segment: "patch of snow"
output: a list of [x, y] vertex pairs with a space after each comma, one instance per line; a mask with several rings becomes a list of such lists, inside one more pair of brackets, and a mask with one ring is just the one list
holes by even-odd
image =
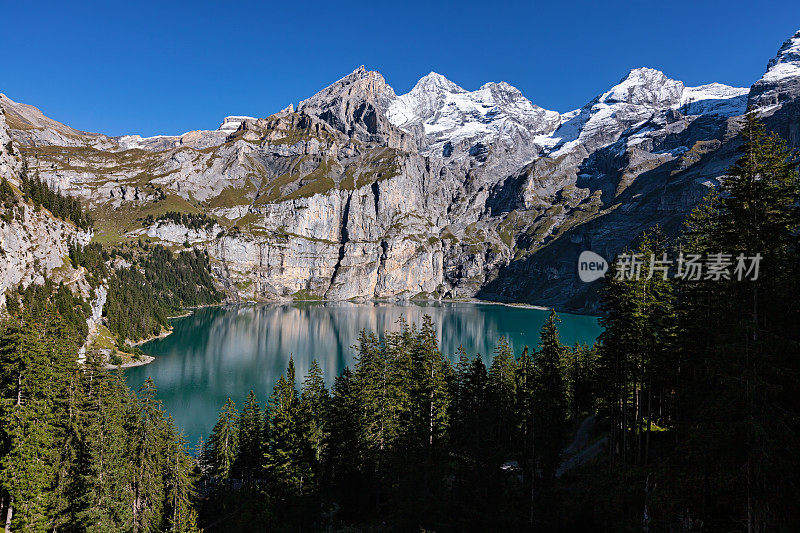
[[770, 68], [761, 79], [771, 82], [777, 82], [787, 78], [800, 77], [800, 62], [797, 63], [779, 63]]
[[727, 116], [738, 116], [744, 114], [746, 110], [749, 88], [733, 87], [717, 83], [713, 83], [696, 87], [686, 87], [681, 97], [680, 110], [684, 115], [701, 115], [705, 114]]
[[623, 103], [656, 107], [669, 107], [679, 101], [684, 87], [682, 82], [668, 78], [662, 71], [645, 67], [631, 70], [626, 78], [598, 98], [599, 102], [607, 104]]
[[689, 151], [689, 148], [686, 146], [680, 146], [674, 149], [655, 151], [652, 153], [655, 155], [668, 154], [677, 157]]
[[411, 91], [392, 100], [385, 114], [392, 124], [408, 131], [420, 127], [429, 146], [445, 142], [456, 142], [466, 139], [480, 138], [483, 142], [500, 137], [513, 138], [515, 134], [531, 135], [550, 133], [560, 122], [560, 116], [557, 112], [545, 110], [526, 99], [519, 90], [505, 82], [485, 84], [475, 91], [467, 91], [438, 73], [432, 72], [419, 80]]
[[793, 36], [783, 43], [776, 56], [769, 61], [767, 67], [767, 71], [762, 79], [766, 81], [773, 82], [780, 81], [787, 78], [800, 77], [800, 31], [797, 31]]
[[236, 131], [240, 127], [243, 122], [250, 120], [257, 120], [253, 117], [245, 116], [228, 116], [224, 118], [222, 124], [218, 127], [218, 131], [232, 132]]

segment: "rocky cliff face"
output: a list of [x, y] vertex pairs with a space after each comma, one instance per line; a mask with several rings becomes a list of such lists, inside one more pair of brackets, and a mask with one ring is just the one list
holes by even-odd
[[[37, 109], [0, 97], [7, 110], [11, 132], [30, 168], [62, 190], [84, 198], [96, 216], [98, 237], [108, 241], [145, 237], [180, 246], [188, 244], [208, 249], [220, 279], [241, 299], [318, 296], [333, 299], [384, 297], [481, 297], [531, 302], [581, 310], [593, 309], [595, 285], [581, 283], [576, 276], [577, 255], [587, 248], [611, 258], [654, 223], [675, 235], [685, 215], [734, 160], [738, 122], [748, 103], [758, 108], [770, 126], [797, 145], [800, 138], [798, 33], [783, 46], [764, 76], [750, 89], [713, 84], [690, 88], [654, 69], [634, 69], [618, 84], [575, 111], [561, 114], [538, 107], [507, 83], [488, 83], [470, 92], [435, 73], [424, 76], [408, 94], [398, 96], [379, 73], [360, 68], [306, 100], [266, 118], [227, 117], [218, 130], [143, 139], [137, 136], [111, 137], [77, 131], [44, 117]], [[169, 211], [207, 214], [216, 220], [200, 229], [180, 226], [158, 217]]]
[[[67, 259], [70, 243], [87, 244], [93, 235], [79, 230], [69, 223], [52, 216], [47, 210], [35, 207], [24, 201], [20, 194], [15, 200], [2, 207], [3, 215], [0, 219], [0, 308], [4, 307], [7, 290], [18, 286], [26, 287], [32, 283], [43, 283], [45, 275], [57, 282], [64, 281], [86, 296], [90, 296], [90, 289], [82, 271], [72, 269]], [[17, 148], [10, 138], [3, 106], [0, 106], [0, 176], [11, 184], [18, 193], [21, 162]]]
[[11, 183], [15, 185], [19, 185], [18, 178], [21, 166], [21, 159], [16, 151], [8, 129], [6, 118], [1, 105], [0, 106], [0, 177], [4, 177]]

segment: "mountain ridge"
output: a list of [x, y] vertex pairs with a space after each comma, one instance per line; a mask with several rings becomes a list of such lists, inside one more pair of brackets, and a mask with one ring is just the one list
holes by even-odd
[[[422, 77], [409, 92], [398, 96], [382, 75], [362, 66], [298, 104], [265, 118], [227, 116], [219, 129], [148, 138], [86, 134], [37, 116], [4, 96], [0, 100], [9, 119], [10, 133], [31, 169], [58, 189], [84, 198], [98, 221], [97, 237], [109, 243], [144, 236], [180, 247], [189, 240], [210, 252], [218, 277], [238, 299], [269, 299], [311, 294], [332, 299], [477, 297], [542, 304], [583, 311], [595, 309], [594, 286], [579, 283], [574, 264], [581, 249], [592, 249], [609, 259], [654, 223], [674, 234], [695, 202], [724, 175], [735, 154], [738, 118], [753, 104], [771, 127], [796, 147], [799, 143], [800, 76], [795, 77], [797, 32], [769, 63], [766, 74], [749, 89], [711, 83], [691, 88], [653, 68], [637, 68], [577, 110], [564, 114], [538, 107], [510, 84], [490, 82], [471, 92], [435, 72]], [[157, 219], [166, 210], [201, 212], [217, 218], [217, 228], [202, 235]], [[148, 215], [155, 222], [142, 227]]]

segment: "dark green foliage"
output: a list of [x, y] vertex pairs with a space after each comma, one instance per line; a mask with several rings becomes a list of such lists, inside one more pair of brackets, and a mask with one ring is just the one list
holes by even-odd
[[330, 397], [323, 380], [322, 372], [316, 359], [312, 364], [302, 388], [300, 399], [300, 409], [304, 427], [303, 432], [308, 442], [309, 460], [312, 466], [312, 474], [317, 478], [321, 473], [322, 458], [325, 453], [326, 437], [328, 430], [326, 426], [330, 401]]
[[251, 482], [259, 478], [261, 474], [263, 455], [262, 440], [264, 433], [262, 413], [254, 392], [250, 391], [239, 419], [238, 428], [238, 451], [234, 468], [236, 476], [246, 481]]
[[[255, 395], [251, 392], [240, 417], [231, 416], [231, 402], [224, 407], [203, 455], [207, 486], [213, 486], [203, 504], [203, 517], [211, 524], [219, 514], [246, 507], [247, 517], [225, 519], [226, 530], [246, 531], [256, 515], [272, 520], [272, 528], [318, 528], [378, 520], [390, 522], [400, 530], [447, 523], [460, 530], [529, 524], [529, 502], [514, 509], [522, 486], [511, 482], [501, 466], [510, 460], [527, 466], [527, 488], [534, 478], [552, 477], [565, 436], [566, 386], [560, 359], [570, 352], [558, 342], [555, 314], [542, 334], [542, 352], [533, 357], [525, 350], [518, 364], [506, 340], [501, 340], [489, 372], [479, 356], [471, 359], [461, 350], [456, 368], [440, 353], [434, 323], [426, 315], [420, 329], [401, 320], [396, 330], [386, 332], [382, 340], [376, 334], [361, 332], [356, 346], [357, 360], [354, 373], [346, 368], [327, 392], [319, 365], [314, 361], [298, 395], [293, 359], [274, 387], [265, 416], [267, 430], [263, 430]], [[238, 435], [238, 450], [235, 459], [216, 450], [222, 435]], [[533, 453], [534, 424], [541, 433], [540, 449]], [[263, 462], [255, 467], [252, 457], [263, 449]], [[528, 368], [528, 381], [520, 380], [521, 368]], [[527, 404], [519, 400], [525, 390]], [[549, 490], [543, 485], [539, 492], [545, 495]]]
[[203, 452], [202, 461], [209, 469], [209, 474], [216, 479], [224, 481], [229, 479], [233, 473], [234, 464], [239, 454], [239, 445], [238, 412], [233, 401], [228, 398], [210, 435]]
[[56, 288], [49, 283], [14, 293], [9, 318], [0, 323], [0, 508], [0, 520], [13, 531], [132, 531], [196, 531], [193, 467], [180, 436], [155, 399], [152, 383], [146, 384], [138, 398], [130, 392], [120, 375], [112, 375], [102, 367], [99, 355], [90, 352], [83, 364], [77, 361], [78, 348], [83, 344], [86, 333], [84, 305], [63, 286]]
[[16, 209], [19, 203], [17, 195], [11, 185], [5, 177], [1, 177], [0, 180], [0, 219], [8, 223], [12, 221], [14, 217]]
[[216, 219], [203, 213], [188, 213], [169, 211], [155, 218], [151, 214], [143, 219], [143, 226], [150, 226], [159, 221], [168, 221], [178, 225], [182, 225], [193, 230], [211, 230], [218, 223]]
[[684, 243], [687, 252], [699, 253], [762, 254], [758, 280], [726, 280], [680, 285], [679, 325], [682, 331], [679, 363], [681, 367], [677, 401], [681, 450], [689, 457], [681, 470], [684, 484], [695, 488], [693, 498], [675, 488], [676, 500], [715, 528], [732, 528], [744, 523], [755, 530], [775, 530], [799, 522], [796, 503], [800, 493], [797, 465], [800, 404], [796, 386], [800, 373], [800, 311], [797, 296], [800, 292], [800, 251], [798, 244], [800, 183], [796, 168], [796, 158], [777, 135], [767, 133], [752, 112], [747, 115], [743, 126], [741, 156], [722, 184], [722, 194], [711, 196], [690, 218]]
[[537, 466], [546, 480], [551, 479], [560, 463], [561, 451], [565, 444], [567, 415], [566, 407], [566, 385], [562, 370], [562, 363], [567, 349], [560, 343], [557, 326], [558, 316], [552, 311], [541, 332], [541, 340], [539, 350], [533, 355], [533, 396], [532, 400], [534, 412], [534, 455]]
[[513, 414], [515, 395], [515, 381], [516, 365], [514, 356], [506, 339], [501, 337], [488, 372], [489, 397], [491, 413], [491, 425], [493, 434], [492, 439], [495, 445], [504, 446], [509, 445], [504, 440], [512, 436]]
[[30, 176], [25, 161], [20, 175], [21, 189], [26, 199], [30, 201], [34, 206], [46, 208], [54, 215], [65, 220], [68, 220], [80, 228], [87, 229], [92, 226], [92, 220], [90, 215], [84, 211], [79, 200], [51, 188], [48, 183], [37, 176]]
[[[180, 314], [184, 308], [219, 303], [224, 295], [215, 288], [211, 275], [208, 253], [198, 250], [189, 250], [174, 254], [161, 245], [148, 246], [144, 244], [132, 251], [114, 251], [110, 254], [95, 243], [84, 247], [73, 247], [70, 251], [70, 258], [74, 264], [86, 267], [92, 280], [108, 279], [108, 294], [104, 312], [108, 319], [108, 328], [122, 339], [138, 340], [158, 334], [169, 325], [168, 317]], [[116, 255], [133, 264], [129, 267], [110, 269], [105, 263]]]
[[42, 317], [54, 312], [58, 313], [60, 319], [70, 331], [70, 335], [79, 338], [84, 338], [88, 333], [86, 318], [90, 312], [90, 305], [79, 296], [74, 295], [68, 287], [62, 284], [54, 285], [49, 279], [42, 285], [31, 284], [26, 289], [18, 288], [7, 292], [7, 310], [11, 317], [19, 319], [24, 315], [29, 315], [33, 317]]
[[291, 356], [285, 377], [281, 376], [273, 389], [269, 404], [270, 418], [269, 434], [271, 439], [265, 448], [264, 465], [268, 476], [280, 481], [281, 489], [302, 493], [310, 478], [309, 451], [309, 443], [304, 437], [303, 419], [300, 407], [299, 395], [295, 383], [296, 378], [293, 360]]
[[[795, 382], [800, 378], [800, 309], [797, 298], [800, 288], [800, 250], [798, 243], [800, 186], [795, 157], [777, 136], [767, 133], [752, 112], [745, 117], [739, 159], [722, 181], [720, 193], [711, 192], [689, 217], [675, 254], [729, 254], [731, 279], [663, 280], [657, 275], [648, 280], [646, 264], [640, 281], [607, 280], [603, 293], [605, 331], [601, 338], [598, 391], [600, 404], [611, 423], [612, 464], [621, 477], [646, 486], [644, 471], [652, 476], [647, 500], [652, 524], [661, 529], [702, 527], [704, 531], [748, 530], [753, 531], [794, 530], [799, 520], [796, 503], [800, 495], [797, 464], [800, 403]], [[736, 275], [738, 254], [750, 257], [761, 254], [758, 279]], [[667, 245], [657, 229], [644, 235], [638, 251], [660, 255]], [[656, 425], [666, 432], [654, 433]]]
[[601, 337], [599, 369], [600, 377], [600, 400], [612, 418], [611, 444], [621, 450], [620, 457], [624, 463], [647, 463], [652, 424], [670, 425], [669, 395], [675, 385], [677, 366], [669, 360], [675, 354], [675, 302], [673, 280], [665, 279], [660, 272], [650, 272], [649, 258], [651, 254], [660, 259], [665, 251], [665, 238], [658, 227], [642, 235], [639, 247], [636, 251], [645, 258], [639, 279], [617, 279], [615, 268], [610, 271], [607, 282], [601, 290], [605, 315], [601, 320], [605, 330]]
[[595, 410], [597, 403], [597, 392], [599, 387], [598, 378], [598, 356], [599, 344], [590, 347], [584, 344], [573, 347], [573, 357], [568, 359], [566, 374], [567, 372], [569, 411], [569, 415], [572, 420], [577, 420], [583, 415], [591, 414]]

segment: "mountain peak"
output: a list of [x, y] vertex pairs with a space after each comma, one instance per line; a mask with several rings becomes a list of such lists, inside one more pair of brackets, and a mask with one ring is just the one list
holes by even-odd
[[362, 140], [370, 141], [377, 140], [382, 134], [384, 127], [382, 115], [396, 96], [381, 74], [375, 71], [369, 71], [362, 65], [351, 73], [307, 99], [300, 102], [297, 108], [298, 112], [304, 112], [318, 117], [343, 133], [357, 136]]
[[599, 102], [607, 104], [622, 103], [655, 107], [671, 107], [680, 101], [684, 86], [682, 82], [669, 78], [659, 70], [646, 67], [634, 68], [616, 85], [599, 97]]
[[466, 92], [465, 90], [444, 76], [438, 73], [432, 71], [417, 82], [411, 92], [417, 93], [422, 92], [443, 92], [457, 93]]
[[800, 30], [783, 43], [775, 57], [769, 60], [766, 72], [762, 79], [769, 81], [777, 81], [788, 78], [800, 77]]
[[800, 62], [800, 29], [795, 34], [784, 42], [778, 52], [777, 55], [768, 62], [768, 69], [780, 63]]
[[372, 98], [383, 99], [387, 97], [395, 97], [394, 92], [379, 72], [375, 71], [367, 71], [363, 65], [355, 70], [309, 98], [299, 103], [298, 110], [322, 104], [333, 99]]

